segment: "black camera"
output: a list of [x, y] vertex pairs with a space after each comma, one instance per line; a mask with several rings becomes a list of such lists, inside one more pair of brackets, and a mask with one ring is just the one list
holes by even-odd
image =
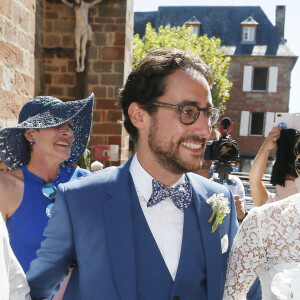
[[214, 161], [215, 166], [214, 171], [219, 174], [219, 178], [214, 180], [223, 184], [234, 184], [234, 182], [229, 179], [229, 175], [232, 171], [231, 162], [235, 162], [239, 155], [238, 152], [238, 146], [236, 141], [232, 140], [229, 134], [233, 128], [233, 122], [227, 117], [222, 119], [222, 121], [218, 123], [218, 129], [222, 135], [219, 140], [211, 141], [207, 141], [204, 157], [205, 160], [210, 160]]
[[233, 124], [230, 119], [226, 117], [222, 119], [222, 121], [218, 124], [218, 128], [222, 135], [220, 139], [215, 141], [207, 141], [204, 157], [205, 160], [209, 160], [225, 162], [230, 162], [235, 161], [238, 157], [238, 146], [236, 141], [232, 140], [228, 133], [232, 131]]

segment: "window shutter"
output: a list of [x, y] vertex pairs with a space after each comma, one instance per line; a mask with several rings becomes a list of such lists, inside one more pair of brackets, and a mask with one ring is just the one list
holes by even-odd
[[240, 128], [240, 136], [248, 136], [249, 132], [249, 126], [250, 112], [248, 111], [241, 111], [241, 115]]
[[270, 67], [269, 70], [269, 77], [268, 88], [268, 92], [272, 93], [276, 93], [277, 92], [277, 88], [278, 72], [278, 67]]
[[243, 90], [244, 92], [248, 92], [252, 90], [252, 66], [244, 66], [243, 83]]
[[267, 112], [266, 115], [265, 121], [264, 136], [267, 137], [269, 133], [274, 126], [274, 121], [275, 113], [271, 112]]

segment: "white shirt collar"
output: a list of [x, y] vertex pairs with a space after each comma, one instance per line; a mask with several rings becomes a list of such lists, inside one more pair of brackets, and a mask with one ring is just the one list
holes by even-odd
[[[134, 182], [135, 187], [138, 189], [146, 200], [147, 202], [150, 198], [152, 193], [152, 183], [153, 177], [149, 174], [147, 172], [142, 166], [138, 160], [137, 155], [138, 154], [135, 154], [131, 162], [130, 169], [129, 169]], [[177, 185], [182, 184], [186, 182], [185, 175], [184, 173], [181, 178], [174, 184], [173, 183], [172, 187], [176, 187]]]

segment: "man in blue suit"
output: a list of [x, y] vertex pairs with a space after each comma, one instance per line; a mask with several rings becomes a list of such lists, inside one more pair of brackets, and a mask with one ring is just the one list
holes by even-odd
[[[127, 162], [119, 167], [113, 167], [72, 182], [60, 185], [52, 217], [45, 231], [47, 238], [42, 244], [37, 259], [32, 262], [28, 276], [32, 299], [50, 299], [67, 272], [70, 265], [75, 267], [63, 299], [82, 300], [218, 300], [222, 298], [228, 254], [238, 226], [232, 193], [225, 187], [192, 173], [201, 167], [206, 141], [210, 134], [211, 128], [218, 120], [219, 110], [213, 107], [210, 89], [213, 81], [211, 72], [201, 59], [176, 49], [161, 49], [151, 53], [134, 68], [121, 92], [120, 101], [124, 115], [124, 127], [137, 143], [137, 153]], [[228, 199], [224, 220], [214, 231], [209, 220], [213, 212], [210, 205], [205, 201], [216, 193], [221, 200]]]

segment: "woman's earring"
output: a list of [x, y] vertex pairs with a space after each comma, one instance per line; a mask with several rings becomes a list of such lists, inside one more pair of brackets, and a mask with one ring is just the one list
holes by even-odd
[[34, 141], [32, 139], [29, 143], [30, 146], [33, 146], [34, 145]]

